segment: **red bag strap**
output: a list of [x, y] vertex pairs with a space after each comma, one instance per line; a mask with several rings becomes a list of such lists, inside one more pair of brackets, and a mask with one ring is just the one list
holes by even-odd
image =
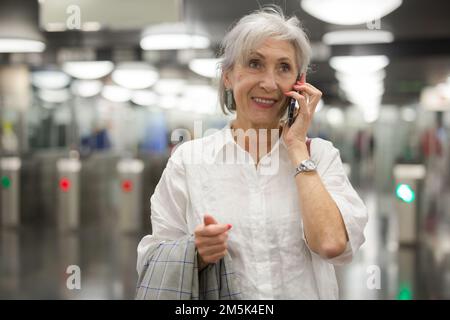
[[311, 143], [311, 139], [309, 138], [307, 138], [306, 145], [307, 145], [308, 153], [311, 157], [310, 147]]

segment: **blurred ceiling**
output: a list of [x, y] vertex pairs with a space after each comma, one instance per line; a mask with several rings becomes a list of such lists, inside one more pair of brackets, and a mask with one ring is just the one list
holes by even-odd
[[[314, 46], [319, 45], [323, 35], [328, 31], [355, 28], [365, 28], [365, 25], [344, 27], [325, 23], [311, 16], [300, 8], [300, 0], [252, 0], [248, 1], [240, 0], [130, 0], [125, 2], [118, 0], [40, 0], [40, 27], [67, 17], [68, 13], [63, 11], [69, 3], [77, 3], [81, 9], [82, 16], [89, 20], [101, 22], [101, 30], [92, 32], [71, 31], [57, 32], [45, 32], [47, 42], [46, 61], [54, 62], [55, 50], [62, 48], [91, 48], [111, 56], [111, 49], [120, 49], [129, 50], [135, 59], [142, 59], [142, 53], [139, 47], [139, 42], [142, 30], [149, 25], [163, 21], [175, 21], [179, 18], [185, 22], [190, 29], [208, 31], [215, 50], [231, 24], [244, 15], [253, 11], [264, 4], [275, 3], [282, 7], [287, 15], [295, 14], [302, 22]], [[386, 70], [387, 74], [385, 81], [386, 92], [383, 97], [383, 104], [404, 104], [417, 101], [421, 89], [427, 85], [433, 85], [446, 79], [450, 74], [450, 1], [446, 0], [404, 0], [400, 8], [381, 19], [381, 29], [391, 31], [394, 35], [394, 42], [386, 44], [368, 45], [342, 45], [329, 48], [330, 55], [386, 54], [391, 61]], [[343, 100], [339, 98], [337, 81], [326, 57], [316, 54], [308, 80], [324, 92], [325, 103], [343, 104]], [[173, 53], [165, 52], [164, 55], [173, 58]]]
[[135, 0], [129, 1], [115, 0], [40, 0], [40, 24], [42, 28], [51, 27], [58, 28], [58, 22], [64, 26], [67, 18], [78, 10], [81, 15], [81, 19], [82, 24], [95, 22], [100, 27], [118, 31], [125, 30], [137, 30], [151, 24], [179, 21], [182, 16], [182, 2], [177, 0]]
[[[422, 87], [444, 81], [450, 74], [450, 1], [442, 0], [425, 1], [421, 0], [405, 0], [400, 8], [381, 19], [381, 29], [391, 31], [394, 35], [394, 42], [381, 45], [365, 45], [335, 46], [330, 50], [333, 55], [386, 54], [390, 59], [390, 63], [386, 69], [387, 75], [385, 81], [386, 92], [383, 97], [383, 102], [387, 104], [402, 104], [416, 101]], [[191, 26], [199, 26], [210, 31], [215, 43], [220, 42], [230, 25], [244, 15], [256, 9], [259, 4], [276, 3], [282, 7], [288, 15], [295, 14], [302, 22], [309, 36], [312, 43], [320, 42], [325, 32], [353, 28], [365, 28], [365, 25], [347, 27], [325, 23], [313, 17], [301, 9], [299, 0], [285, 1], [253, 1], [231, 0], [226, 1], [186, 0], [184, 17]], [[339, 103], [337, 82], [334, 76], [334, 70], [329, 66], [328, 61], [319, 61], [315, 60], [308, 80], [323, 90], [325, 101]]]

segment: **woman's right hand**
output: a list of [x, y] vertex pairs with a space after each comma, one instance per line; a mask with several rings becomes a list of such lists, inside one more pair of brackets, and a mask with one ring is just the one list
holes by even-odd
[[200, 260], [200, 270], [207, 266], [208, 264], [212, 264], [217, 262], [225, 256], [227, 251], [228, 230], [232, 229], [230, 224], [219, 224], [211, 215], [205, 214], [204, 219], [204, 224], [198, 225], [195, 229], [194, 236], [195, 234], [195, 243]]

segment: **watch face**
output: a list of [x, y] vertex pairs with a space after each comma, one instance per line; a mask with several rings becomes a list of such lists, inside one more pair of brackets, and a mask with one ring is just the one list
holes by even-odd
[[316, 168], [316, 166], [314, 162], [310, 160], [306, 160], [304, 163], [305, 166], [307, 170], [315, 170]]

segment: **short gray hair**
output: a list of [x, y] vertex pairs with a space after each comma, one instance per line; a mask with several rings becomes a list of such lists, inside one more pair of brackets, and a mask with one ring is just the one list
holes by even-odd
[[262, 8], [241, 18], [226, 35], [221, 44], [221, 61], [219, 65], [221, 72], [219, 81], [219, 99], [222, 110], [225, 114], [235, 111], [235, 108], [226, 105], [226, 90], [223, 77], [223, 73], [232, 69], [238, 60], [244, 61], [253, 49], [260, 45], [263, 41], [270, 37], [280, 40], [286, 40], [292, 43], [295, 49], [297, 58], [297, 65], [300, 69], [300, 73], [306, 73], [310, 61], [311, 53], [311, 49], [309, 40], [303, 29], [300, 21], [295, 15], [287, 19], [279, 6], [271, 5]]

